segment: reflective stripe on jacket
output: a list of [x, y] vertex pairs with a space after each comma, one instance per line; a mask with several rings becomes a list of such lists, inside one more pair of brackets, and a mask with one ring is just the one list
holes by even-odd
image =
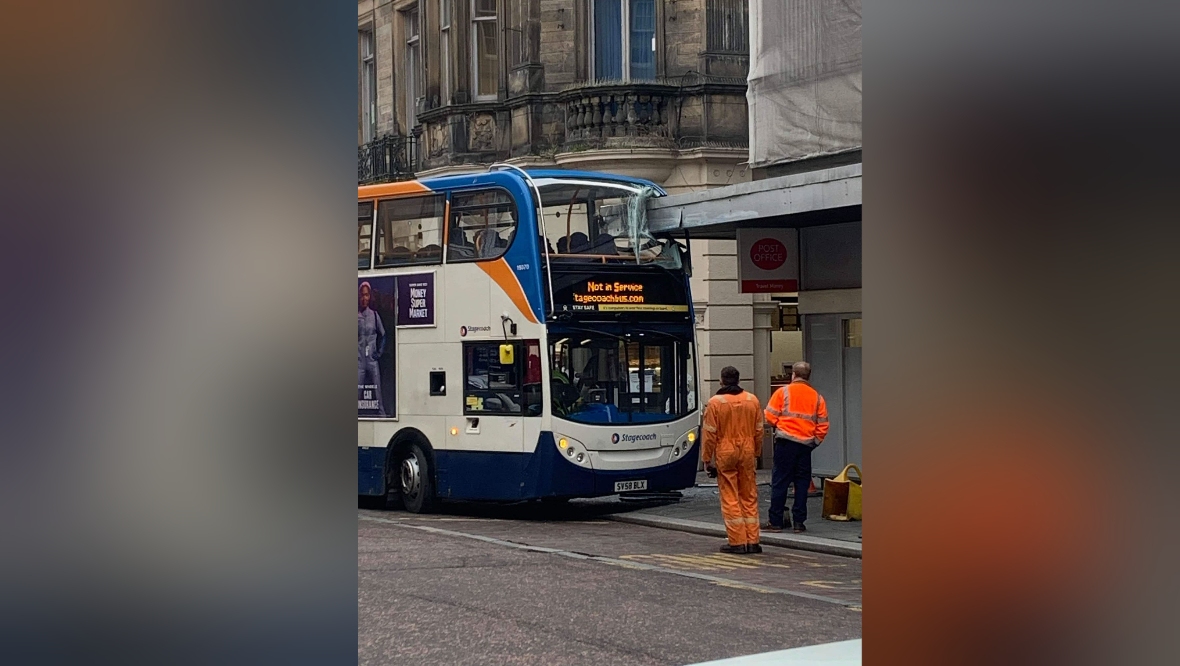
[[702, 431], [702, 459], [707, 462], [715, 460], [719, 470], [736, 469], [741, 460], [747, 458], [752, 459], [761, 456], [763, 431], [763, 415], [760, 401], [749, 391], [734, 395], [728, 394], [714, 395], [707, 403]]
[[814, 447], [819, 445], [827, 435], [829, 429], [828, 414], [824, 398], [804, 380], [796, 379], [774, 393], [765, 411], [766, 421], [774, 425], [776, 437]]

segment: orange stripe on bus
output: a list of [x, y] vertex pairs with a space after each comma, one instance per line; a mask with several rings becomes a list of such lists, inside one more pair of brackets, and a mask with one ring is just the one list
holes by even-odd
[[532, 312], [531, 308], [520, 284], [514, 272], [504, 258], [490, 262], [478, 262], [477, 264], [505, 293], [529, 322], [534, 323], [538, 321]]
[[362, 186], [358, 186], [358, 200], [383, 197], [432, 192], [429, 188], [417, 181], [400, 181], [398, 182]]

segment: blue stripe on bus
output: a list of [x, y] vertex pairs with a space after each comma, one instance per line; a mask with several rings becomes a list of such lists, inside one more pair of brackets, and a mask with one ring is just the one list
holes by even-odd
[[371, 496], [380, 495], [385, 492], [383, 475], [386, 455], [387, 451], [385, 447], [359, 447], [358, 452], [358, 495], [366, 495]]
[[[577, 465], [560, 455], [551, 433], [542, 433], [536, 453], [522, 453], [436, 450], [438, 497], [461, 500], [511, 501], [549, 497], [586, 497], [612, 495], [615, 481], [646, 479], [650, 491], [680, 490], [694, 485], [698, 458], [695, 446], [673, 463], [646, 469], [617, 471], [591, 470]], [[359, 485], [357, 495], [376, 496], [385, 492], [383, 475], [387, 450], [383, 447], [359, 447], [358, 452]]]
[[535, 453], [480, 452], [476, 451], [434, 451], [438, 465], [438, 496], [445, 499], [505, 501], [567, 496], [572, 497], [590, 497], [614, 494], [615, 481], [645, 479], [650, 491], [680, 490], [694, 485], [698, 458], [695, 447], [675, 462], [651, 468], [635, 470], [592, 470], [577, 465], [561, 456], [550, 433], [542, 433]]

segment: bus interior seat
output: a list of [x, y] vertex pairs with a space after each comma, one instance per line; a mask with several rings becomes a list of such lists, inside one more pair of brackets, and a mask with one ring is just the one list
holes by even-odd
[[575, 232], [570, 237], [570, 253], [585, 253], [589, 251], [590, 245], [588, 237], [585, 233], [579, 232]]
[[402, 246], [397, 246], [387, 253], [384, 254], [381, 258], [380, 264], [397, 263], [406, 261], [412, 258], [413, 254], [409, 248]]
[[420, 259], [429, 259], [431, 260], [440, 259], [442, 254], [442, 249], [440, 245], [434, 244], [430, 244], [419, 249], [415, 254], [415, 258]]
[[591, 250], [591, 254], [610, 255], [617, 255], [618, 253], [614, 237], [609, 234], [603, 233], [596, 238], [594, 245]]

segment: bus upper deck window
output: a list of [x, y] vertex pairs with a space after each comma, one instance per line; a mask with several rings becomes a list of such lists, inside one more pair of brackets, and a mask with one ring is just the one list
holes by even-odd
[[517, 227], [517, 208], [509, 192], [499, 188], [491, 188], [472, 191], [460, 191], [452, 195], [451, 213], [448, 228], [447, 261], [453, 263], [468, 261], [482, 261], [496, 259], [504, 254], [514, 239]]

